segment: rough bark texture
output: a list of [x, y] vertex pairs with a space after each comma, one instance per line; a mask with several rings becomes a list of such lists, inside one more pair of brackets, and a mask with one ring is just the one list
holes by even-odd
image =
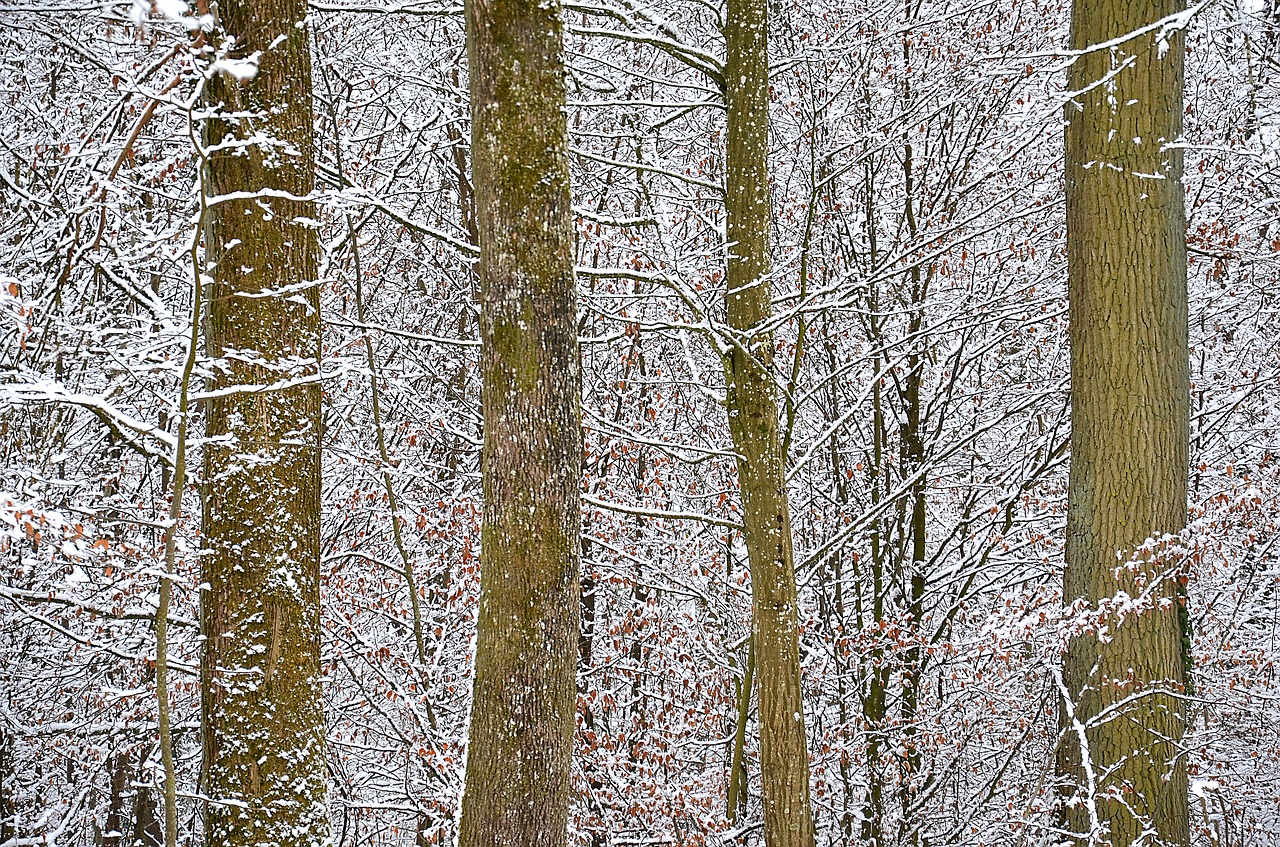
[[561, 5], [553, 0], [470, 0], [466, 9], [471, 92], [472, 156], [479, 241], [484, 432], [483, 463], [482, 585], [473, 701], [459, 844], [463, 847], [549, 847], [566, 844], [579, 628], [580, 489], [582, 444], [579, 403], [581, 381], [576, 328]]
[[203, 792], [207, 794], [205, 843], [211, 847], [230, 845], [322, 845], [329, 841], [320, 667], [319, 559], [321, 392], [318, 376], [320, 341], [316, 208], [307, 197], [313, 189], [312, 87], [305, 0], [220, 0], [217, 10], [234, 58], [261, 54], [257, 74], [245, 81], [223, 73], [209, 82], [206, 102], [220, 114], [207, 122], [209, 214], [206, 241], [210, 276], [206, 333], [208, 354], [220, 360], [208, 385], [204, 491], [203, 628], [207, 640], [202, 665], [204, 756]]
[[750, 561], [753, 598], [753, 645], [756, 655], [765, 836], [768, 847], [809, 847], [814, 841], [801, 683], [796, 592], [789, 511], [773, 374], [773, 338], [758, 327], [771, 316], [769, 237], [771, 210], [767, 162], [769, 122], [768, 111], [767, 0], [729, 0], [726, 22], [727, 145], [726, 150], [727, 320], [743, 342], [726, 358], [727, 407], [730, 431], [736, 452], [743, 511], [744, 535]]
[[[1068, 84], [1077, 94], [1067, 108], [1066, 166], [1073, 414], [1065, 600], [1083, 599], [1092, 606], [1119, 593], [1151, 593], [1167, 607], [1108, 621], [1109, 641], [1085, 633], [1070, 643], [1063, 681], [1074, 703], [1063, 703], [1064, 736], [1058, 754], [1059, 771], [1074, 785], [1077, 802], [1066, 809], [1064, 824], [1077, 833], [1087, 833], [1092, 823], [1086, 796], [1095, 796], [1098, 821], [1116, 847], [1152, 840], [1181, 845], [1189, 843], [1186, 761], [1177, 757], [1184, 726], [1183, 705], [1175, 694], [1185, 683], [1177, 586], [1159, 556], [1134, 571], [1117, 569], [1146, 538], [1182, 530], [1186, 519], [1189, 396], [1184, 193], [1180, 142], [1183, 81], [1182, 33], [1172, 31], [1162, 43], [1153, 34], [1132, 38], [1115, 48], [1092, 51], [1073, 63]], [[1119, 37], [1182, 10], [1183, 0], [1075, 0], [1072, 18], [1072, 47], [1077, 50]], [[1085, 726], [1087, 745], [1080, 742], [1077, 722]], [[1128, 697], [1115, 714], [1103, 713]]]

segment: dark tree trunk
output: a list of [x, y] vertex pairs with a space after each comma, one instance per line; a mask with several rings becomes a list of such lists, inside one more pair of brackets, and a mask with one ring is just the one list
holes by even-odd
[[107, 813], [102, 829], [95, 833], [95, 841], [98, 847], [120, 847], [124, 839], [124, 833], [128, 826], [126, 816], [126, 796], [129, 787], [128, 754], [117, 752], [111, 755], [108, 762], [110, 785]]
[[150, 788], [143, 786], [138, 788], [134, 797], [133, 810], [134, 823], [128, 847], [160, 847], [163, 843], [164, 836], [156, 800]]

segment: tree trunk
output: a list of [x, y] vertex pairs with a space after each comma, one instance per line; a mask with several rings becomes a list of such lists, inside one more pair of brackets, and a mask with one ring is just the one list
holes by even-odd
[[12, 734], [7, 732], [4, 724], [0, 722], [0, 843], [6, 842], [15, 836], [17, 831], [16, 806], [14, 797], [15, 787], [15, 775]]
[[750, 561], [753, 601], [753, 647], [756, 656], [765, 836], [768, 847], [809, 847], [814, 841], [801, 684], [796, 589], [788, 502], [773, 375], [773, 337], [758, 327], [771, 316], [769, 236], [771, 209], [767, 162], [769, 123], [768, 109], [767, 0], [729, 0], [726, 22], [726, 97], [728, 109], [726, 158], [727, 320], [739, 339], [725, 362], [729, 427], [736, 452], [743, 511], [744, 538]]
[[110, 779], [107, 814], [102, 829], [98, 830], [95, 822], [95, 844], [99, 847], [120, 847], [125, 831], [128, 827], [125, 810], [126, 796], [129, 788], [128, 754], [117, 751], [111, 755], [108, 761], [108, 768]]
[[206, 334], [208, 354], [216, 360], [208, 387], [205, 480], [202, 624], [206, 640], [201, 667], [206, 845], [322, 845], [328, 842], [324, 724], [320, 688], [319, 552], [321, 412], [317, 213], [312, 199], [314, 146], [307, 6], [303, 0], [220, 0], [218, 12], [233, 58], [261, 57], [251, 79], [223, 72], [209, 81], [206, 102], [219, 113], [207, 121], [209, 207], [206, 252], [210, 273]]
[[134, 823], [129, 843], [130, 847], [161, 847], [165, 841], [161, 822], [157, 814], [158, 810], [156, 800], [151, 790], [145, 786], [140, 786], [135, 793], [133, 808]]
[[[1177, 695], [1186, 681], [1177, 586], [1162, 555], [1145, 556], [1134, 571], [1121, 568], [1146, 538], [1181, 531], [1186, 521], [1189, 397], [1184, 193], [1181, 142], [1184, 43], [1179, 30], [1162, 42], [1150, 33], [1077, 58], [1069, 73], [1069, 88], [1078, 93], [1067, 107], [1066, 164], [1072, 411], [1071, 459], [1064, 599], [1069, 602], [1082, 598], [1092, 607], [1120, 592], [1155, 595], [1157, 608], [1119, 620], [1110, 614], [1106, 643], [1090, 632], [1071, 641], [1064, 664], [1063, 738], [1058, 749], [1058, 768], [1079, 802], [1066, 806], [1063, 824], [1080, 835], [1101, 827], [1116, 847], [1135, 844], [1148, 827], [1166, 844], [1189, 843], [1187, 775], [1179, 744], [1184, 728], [1184, 706]], [[1077, 50], [1114, 39], [1184, 9], [1183, 0], [1158, 0], [1152, 5], [1123, 0], [1075, 0], [1070, 45]], [[1116, 714], [1102, 714], [1129, 697]], [[1103, 799], [1109, 789], [1122, 799]]]
[[[909, 622], [909, 645], [903, 653], [901, 708], [903, 755], [900, 765], [901, 842], [913, 847], [921, 842], [920, 823], [913, 808], [921, 787], [921, 758], [916, 738], [923, 665], [922, 653], [917, 639], [921, 637], [926, 579], [924, 570], [927, 545], [927, 481], [924, 474], [925, 449], [920, 392], [923, 380], [924, 341], [921, 336], [930, 277], [916, 264], [904, 275], [909, 287], [910, 307], [908, 329], [910, 351], [907, 355], [905, 382], [899, 389], [899, 399], [902, 405], [902, 422], [899, 430], [903, 479], [916, 476], [901, 507], [904, 540], [910, 539], [909, 564], [905, 548], [899, 563]], [[916, 242], [919, 232], [916, 215], [917, 199], [915, 188], [914, 148], [909, 131], [903, 134], [904, 220], [911, 244]], [[911, 38], [903, 37], [902, 57], [905, 67], [912, 64]], [[909, 76], [903, 83], [903, 100], [908, 103], [913, 99]], [[908, 2], [905, 9], [907, 21], [914, 20], [919, 9]]]
[[459, 844], [463, 847], [547, 847], [566, 844], [579, 631], [580, 482], [583, 457], [579, 403], [581, 378], [577, 341], [565, 108], [566, 97], [561, 5], [553, 0], [470, 0], [466, 9], [472, 105], [472, 157], [479, 242], [484, 433], [483, 462], [482, 586], [473, 701]]
[[[862, 677], [867, 681], [860, 698], [866, 726], [867, 787], [860, 833], [860, 840], [875, 847], [884, 846], [884, 799], [885, 775], [881, 760], [886, 740], [886, 695], [890, 679], [890, 667], [884, 656], [883, 628], [887, 587], [885, 583], [885, 563], [887, 552], [883, 518], [877, 516], [870, 526], [871, 621], [875, 628], [874, 645], [863, 658]], [[867, 461], [869, 469], [869, 497], [873, 512], [878, 512], [885, 487], [885, 447], [888, 437], [887, 420], [884, 409], [883, 380], [877, 377], [872, 384], [872, 445]], [[873, 283], [867, 290], [867, 335], [874, 348], [879, 349], [884, 344], [877, 286]], [[873, 172], [868, 165], [866, 172], [867, 221], [873, 221], [872, 199], [875, 195]], [[871, 267], [876, 267], [878, 256], [875, 227], [868, 224], [869, 258]], [[883, 365], [881, 354], [877, 351], [872, 357], [872, 374], [880, 375]], [[834, 373], [836, 369], [835, 353], [829, 350], [829, 369]], [[860, 619], [859, 632], [865, 629]]]
[[747, 660], [743, 676], [737, 685], [737, 709], [727, 791], [726, 816], [730, 823], [736, 823], [739, 815], [745, 805], [745, 785], [747, 778], [744, 756], [745, 746], [746, 726], [749, 718], [751, 696], [754, 685], [756, 655], [749, 640], [747, 646]]

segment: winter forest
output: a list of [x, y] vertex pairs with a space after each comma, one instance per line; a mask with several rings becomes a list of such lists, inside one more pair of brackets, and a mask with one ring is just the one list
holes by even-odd
[[700, 845], [922, 847], [1280, 847], [1280, 1], [1268, 0], [360, 0], [0, 0], [0, 847], [644, 847]]

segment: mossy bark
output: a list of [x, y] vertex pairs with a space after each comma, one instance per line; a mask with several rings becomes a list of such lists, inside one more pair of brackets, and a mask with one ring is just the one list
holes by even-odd
[[257, 72], [247, 80], [222, 73], [208, 82], [207, 105], [217, 113], [206, 122], [208, 209], [206, 240], [209, 272], [206, 338], [208, 356], [216, 360], [208, 387], [204, 480], [202, 625], [206, 640], [201, 670], [204, 755], [205, 842], [209, 847], [294, 845], [315, 847], [329, 842], [323, 712], [321, 704], [319, 578], [321, 408], [317, 217], [312, 199], [314, 146], [307, 6], [303, 0], [220, 0], [217, 13], [233, 58], [259, 55]]
[[581, 381], [576, 330], [562, 14], [560, 3], [550, 0], [469, 0], [466, 6], [472, 118], [472, 162], [480, 253], [481, 361], [484, 426], [481, 600], [472, 709], [459, 843], [462, 847], [549, 847], [566, 844], [579, 630], [580, 491], [582, 444], [579, 402]]
[[[1067, 78], [1075, 97], [1067, 106], [1066, 171], [1073, 426], [1064, 597], [1069, 602], [1082, 598], [1091, 606], [1120, 593], [1154, 595], [1155, 609], [1106, 621], [1107, 638], [1089, 632], [1071, 640], [1064, 666], [1064, 683], [1072, 702], [1063, 702], [1064, 735], [1058, 750], [1058, 767], [1068, 786], [1063, 824], [1083, 837], [1094, 826], [1088, 801], [1093, 800], [1098, 824], [1115, 847], [1154, 842], [1182, 845], [1189, 843], [1187, 775], [1179, 744], [1185, 728], [1184, 705], [1177, 695], [1186, 681], [1176, 581], [1167, 573], [1173, 564], [1157, 554], [1130, 570], [1121, 566], [1147, 538], [1180, 531], [1186, 523], [1189, 388], [1184, 193], [1182, 175], [1183, 41], [1181, 31], [1135, 36], [1114, 47], [1091, 51], [1075, 60]], [[1116, 39], [1183, 10], [1183, 0], [1075, 0], [1070, 45], [1077, 50]]]
[[728, 241], [726, 308], [727, 322], [741, 340], [726, 358], [726, 404], [730, 430], [736, 453], [743, 512], [743, 528], [752, 577], [753, 635], [758, 693], [765, 840], [768, 847], [810, 847], [814, 839], [801, 681], [796, 590], [788, 500], [773, 373], [773, 336], [759, 328], [771, 315], [769, 236], [771, 209], [767, 162], [769, 122], [768, 109], [767, 0], [729, 0], [725, 30], [727, 53], [726, 225]]

